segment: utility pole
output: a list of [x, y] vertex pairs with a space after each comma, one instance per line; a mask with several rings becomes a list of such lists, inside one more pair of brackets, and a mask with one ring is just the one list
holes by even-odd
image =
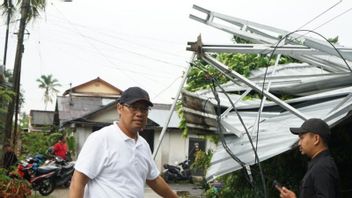
[[[30, 0], [23, 0], [21, 6], [21, 16], [19, 28], [17, 44], [15, 60], [14, 66], [13, 77], [13, 89], [16, 94], [14, 96], [9, 104], [5, 128], [5, 134], [4, 141], [10, 143], [12, 146], [14, 143], [15, 136], [17, 129], [17, 121], [19, 109], [20, 86], [21, 68], [22, 59], [22, 55], [24, 51], [24, 46], [23, 44], [25, 28], [26, 28], [26, 23], [28, 19], [28, 15], [30, 4]], [[15, 112], [15, 118], [14, 129], [12, 132], [12, 124], [14, 112]]]

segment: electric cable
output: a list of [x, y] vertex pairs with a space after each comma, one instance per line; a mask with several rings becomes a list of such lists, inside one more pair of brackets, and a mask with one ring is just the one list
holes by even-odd
[[[287, 38], [289, 40], [285, 43], [297, 43], [293, 40], [296, 39], [303, 37], [303, 35], [297, 37], [289, 38], [290, 35], [299, 32], [304, 32], [313, 33], [321, 37], [331, 45], [338, 54], [340, 57], [344, 62], [348, 69], [352, 72], [352, 70], [345, 58], [342, 55], [338, 49], [325, 37], [319, 33], [312, 30], [296, 30], [291, 32], [290, 32], [283, 37], [278, 41], [273, 49], [271, 47], [269, 51], [268, 51], [268, 49], [265, 49], [258, 53], [259, 54], [268, 54], [271, 53], [269, 60], [270, 61], [273, 55], [281, 41]], [[265, 51], [267, 51], [269, 52], [265, 53]]]
[[[237, 115], [241, 123], [245, 130], [247, 137], [248, 138], [253, 151], [255, 155], [255, 158], [258, 163], [258, 165], [260, 172], [262, 182], [263, 186], [264, 197], [267, 197], [266, 186], [265, 180], [261, 165], [257, 152], [257, 151], [254, 147], [252, 139], [247, 129], [241, 116], [237, 110], [237, 109], [229, 96], [219, 83], [214, 80], [213, 81], [214, 87], [216, 82], [217, 85], [225, 95], [228, 99]], [[214, 93], [214, 96], [218, 98], [217, 101], [219, 106], [220, 102], [219, 98], [216, 92], [216, 96]], [[218, 106], [218, 112], [220, 108]]]
[[[305, 32], [313, 33], [318, 35], [327, 41], [335, 50], [341, 58], [345, 63], [348, 69], [352, 72], [352, 70], [346, 60], [335, 46], [326, 38], [322, 35], [314, 31], [310, 30], [296, 30], [287, 34], [278, 41], [275, 46], [271, 52], [269, 59], [269, 63], [272, 58], [278, 46], [281, 42], [282, 41], [290, 36], [290, 35], [295, 33], [304, 31]], [[268, 70], [268, 66], [266, 66], [266, 67], [263, 78], [262, 89], [260, 93], [262, 97], [261, 96], [261, 100], [260, 104], [262, 105], [264, 97], [265, 82], [266, 80]], [[257, 128], [257, 133], [259, 133], [259, 124], [261, 115], [261, 111], [259, 111], [259, 113], [258, 118], [259, 116]], [[258, 142], [258, 137], [257, 140]]]
[[152, 99], [155, 99], [156, 98], [171, 87], [176, 81], [182, 77], [182, 75], [177, 77], [173, 80], [173, 81], [158, 93], [154, 96], [153, 97]]
[[[162, 71], [163, 75], [159, 75], [155, 73], [148, 73], [140, 71], [141, 70], [137, 68], [135, 69], [129, 69], [124, 67], [124, 68], [119, 67], [118, 64], [127, 64], [132, 66], [136, 66], [141, 68], [145, 68], [147, 66], [136, 63], [128, 61], [118, 58], [115, 57], [117, 56], [104, 55], [107, 57], [111, 59], [113, 59], [113, 61], [118, 61], [112, 66], [104, 66], [106, 67], [118, 70], [122, 70], [127, 72], [131, 72], [141, 74], [155, 76], [159, 78], [171, 78], [166, 75], [173, 76], [174, 76], [174, 73], [169, 73], [165, 71]], [[68, 46], [77, 48], [80, 46], [76, 45], [73, 45], [72, 43], [65, 41], [59, 41], [59, 44], [67, 44]], [[62, 52], [69, 54], [64, 50], [62, 48]], [[46, 41], [50, 41], [57, 42], [54, 40], [50, 40], [50, 39]], [[84, 60], [85, 58], [86, 57], [83, 58], [83, 57], [78, 60]], [[84, 50], [90, 50], [90, 48], [88, 48]], [[74, 55], [74, 58], [77, 58], [77, 53], [75, 57]], [[81, 49], [83, 48], [78, 48]]]
[[[224, 134], [222, 133], [221, 124], [220, 118], [221, 112], [220, 100], [217, 91], [215, 89], [215, 85], [210, 87], [214, 95], [214, 97], [217, 102], [217, 117], [218, 133], [219, 133], [222, 144], [227, 153], [240, 165], [244, 168], [245, 167], [245, 163], [239, 159], [236, 155], [234, 155], [227, 145], [224, 138]], [[214, 85], [214, 80], [212, 80], [212, 81]]]
[[[269, 62], [272, 58], [278, 46], [281, 42], [282, 40], [287, 38], [290, 35], [296, 32], [303, 31], [307, 31], [307, 30], [297, 30], [295, 31], [290, 33], [286, 35], [278, 41], [278, 42], [271, 53], [269, 60]], [[336, 47], [332, 44], [324, 37], [318, 33], [314, 32], [315, 31], [308, 30], [309, 31], [307, 32], [312, 32], [317, 34], [324, 38], [325, 40], [329, 42], [332, 47], [336, 50], [339, 55], [344, 61], [350, 71], [352, 72], [352, 71], [348, 64], [341, 54], [336, 48]], [[267, 66], [264, 75], [264, 79], [262, 89], [263, 90], [259, 93], [262, 95], [261, 104], [263, 103], [264, 89], [266, 77], [267, 75], [268, 68]], [[261, 114], [261, 112], [259, 112], [258, 119], [259, 117], [258, 121], [257, 136], [257, 140], [258, 142], [259, 126]], [[254, 148], [253, 143], [252, 142], [253, 149], [256, 154], [257, 148]], [[213, 93], [216, 91], [212, 89]], [[260, 159], [258, 158], [256, 158], [256, 161]], [[264, 184], [264, 188], [266, 191], [266, 188]], [[264, 175], [262, 175], [262, 178], [264, 178]], [[224, 93], [227, 93], [224, 91], [223, 89]], [[229, 101], [233, 102], [230, 100], [229, 100]], [[214, 95], [216, 96], [215, 93]]]
[[[112, 35], [110, 36], [117, 34], [121, 36], [125, 35], [129, 37], [138, 37], [139, 39], [143, 38], [145, 40], [156, 41], [160, 43], [165, 43], [174, 44], [182, 46], [184, 46], [184, 43], [168, 40], [166, 40], [149, 36], [145, 36], [144, 34], [136, 34], [132, 35], [130, 32], [128, 33], [120, 31], [112, 30], [111, 31], [109, 30], [108, 32], [111, 32]], [[105, 33], [107, 32], [105, 31], [100, 31], [100, 29], [92, 26], [83, 25], [79, 23], [75, 23], [73, 22], [72, 24], [78, 27], [86, 29], [90, 31], [94, 31], [98, 33], [104, 34], [109, 35]], [[60, 19], [56, 21], [60, 21], [60, 20], [65, 22], [65, 19], [63, 19], [55, 15], [49, 13], [47, 14], [58, 19]]]
[[[278, 41], [275, 46], [271, 52], [269, 59], [269, 63], [272, 58], [278, 46], [281, 42], [282, 41], [287, 38], [292, 34], [299, 32], [305, 32], [312, 33], [316, 34], [321, 37], [331, 45], [338, 54], [342, 60], [343, 60], [350, 72], [352, 72], [352, 70], [347, 61], [346, 60], [335, 46], [326, 38], [322, 35], [312, 30], [296, 30], [287, 34]], [[268, 66], [266, 66], [266, 67], [263, 78], [262, 89], [260, 93], [261, 95], [261, 99], [260, 106], [262, 105], [264, 97], [265, 82], [266, 80], [268, 70]], [[261, 115], [261, 111], [260, 110], [258, 115], [257, 132], [257, 140], [255, 141], [258, 141], [259, 125]], [[297, 39], [296, 37], [295, 39]], [[291, 42], [293, 42], [292, 40]]]
[[[230, 156], [230, 157], [238, 163], [242, 168], [242, 169], [246, 169], [245, 164], [245, 163], [240, 160], [230, 149], [227, 144], [223, 133], [222, 132], [222, 125], [220, 119], [221, 111], [220, 100], [217, 93], [215, 89], [215, 85], [210, 87], [214, 95], [214, 97], [217, 102], [217, 115], [216, 117], [218, 134], [219, 134], [222, 145], [225, 150]], [[250, 177], [247, 172], [245, 172], [247, 177], [245, 177], [249, 184], [255, 189], [255, 185], [253, 183], [250, 179]]]
[[336, 3], [332, 6], [327, 9], [312, 19], [307, 22], [303, 25], [296, 29], [300, 29], [302, 28], [310, 23], [324, 14], [330, 10], [335, 7], [343, 1], [341, 0], [340, 1]]
[[[325, 37], [318, 33], [310, 30], [296, 30], [286, 35], [278, 41], [274, 48], [271, 52], [271, 54], [269, 58], [269, 63], [272, 58], [278, 46], [281, 42], [281, 41], [285, 39], [290, 35], [294, 33], [302, 31], [306, 31], [314, 33], [320, 36], [326, 40], [336, 51], [343, 60], [347, 66], [348, 69], [352, 72], [352, 71], [346, 60], [344, 59], [342, 55], [331, 42], [328, 41]], [[257, 135], [256, 142], [257, 140], [256, 147], [254, 147], [252, 140], [247, 130], [246, 131], [247, 134], [252, 146], [253, 150], [256, 155], [255, 160], [256, 163], [258, 159], [258, 165], [260, 170], [261, 168], [259, 158], [257, 155], [257, 148], [259, 136], [259, 132], [260, 130], [259, 126], [261, 114], [261, 112], [260, 110], [258, 115], [257, 130]], [[262, 97], [261, 98], [260, 107], [264, 101], [264, 93], [266, 77], [267, 77], [268, 65], [265, 70], [262, 87], [262, 89], [260, 93]], [[264, 186], [264, 191], [267, 191], [266, 190], [265, 184], [265, 180], [263, 180], [264, 176], [262, 173], [261, 169], [260, 171]], [[230, 98], [228, 98], [233, 107], [237, 114], [237, 112]], [[215, 97], [215, 90], [212, 90]], [[226, 92], [226, 91], [222, 89], [225, 94]], [[265, 193], [265, 197], [266, 196], [266, 192]], [[240, 115], [239, 118], [241, 119]], [[226, 94], [225, 95], [228, 97]]]
[[339, 17], [343, 15], [352, 10], [352, 7], [343, 12], [339, 14], [334, 17], [333, 17], [320, 25], [313, 29], [314, 30], [315, 30], [329, 23]]
[[[226, 92], [219, 84], [215, 79], [214, 77], [210, 78], [212, 79], [213, 86], [210, 87], [217, 102], [217, 123], [218, 127], [217, 127], [220, 138], [220, 139], [225, 150], [230, 156], [232, 158], [240, 165], [241, 165], [244, 170], [246, 170], [246, 168], [245, 163], [240, 160], [229, 148], [227, 145], [224, 135], [221, 129], [222, 125], [220, 121], [221, 110], [220, 101], [219, 97], [215, 89], [215, 82], [223, 92], [228, 99], [240, 120], [242, 125], [244, 128], [246, 132], [248, 138], [251, 143], [252, 149], [254, 152], [256, 157], [258, 158], [258, 156], [256, 152], [256, 150], [254, 150], [253, 143], [246, 127], [241, 116], [238, 112], [237, 109], [232, 101]], [[258, 163], [259, 168], [260, 170], [262, 183], [263, 185], [264, 197], [267, 197], [266, 186], [263, 172], [261, 168], [260, 163]], [[247, 171], [246, 174], [246, 179], [256, 192], [261, 192], [256, 190], [256, 185], [253, 184], [253, 180], [252, 182], [250, 176]], [[194, 65], [208, 74], [208, 76], [212, 76], [204, 69], [192, 63], [192, 65]]]
[[[270, 61], [274, 55], [275, 52], [278, 47], [278, 46], [284, 39], [289, 38], [290, 35], [299, 32], [304, 32], [313, 33], [321, 37], [331, 45], [335, 50], [344, 62], [351, 73], [352, 71], [352, 70], [346, 60], [335, 46], [326, 38], [322, 35], [312, 30], [296, 30], [287, 34], [278, 41], [271, 52], [270, 56], [269, 57], [269, 63]], [[268, 66], [266, 66], [263, 78], [262, 89], [260, 93], [261, 95], [261, 99], [260, 106], [262, 105], [264, 98], [264, 92], [266, 79], [268, 70]], [[259, 126], [261, 114], [261, 112], [260, 110], [258, 115], [257, 130], [257, 137], [256, 141], [258, 141], [259, 137], [258, 134], [260, 130], [259, 131]], [[292, 42], [294, 41], [290, 41], [288, 42]], [[296, 39], [298, 38], [293, 38]], [[257, 147], [256, 148], [257, 150]]]
[[[285, 39], [290, 35], [296, 32], [302, 31], [306, 31], [314, 33], [320, 36], [326, 40], [336, 51], [343, 60], [347, 66], [351, 73], [352, 71], [350, 67], [347, 62], [341, 54], [332, 43], [328, 41], [325, 37], [318, 33], [310, 30], [297, 30], [292, 32], [291, 32], [279, 40], [275, 46], [269, 58], [269, 63], [273, 56], [278, 46], [281, 42], [281, 41]], [[260, 106], [262, 105], [264, 97], [265, 82], [266, 80], [268, 70], [268, 66], [267, 66], [264, 73], [262, 88], [261, 93], [260, 93], [262, 97], [261, 98]], [[260, 127], [259, 124], [260, 122], [261, 112], [260, 110], [258, 115], [257, 130], [257, 138], [256, 140], [258, 143]], [[256, 151], [257, 149], [257, 145], [255, 149]]]
[[[99, 40], [81, 33], [76, 28], [76, 31], [78, 31], [80, 36], [85, 37], [89, 39], [97, 41], [114, 47], [128, 52], [136, 55], [145, 57], [146, 58], [152, 59], [152, 60], [160, 62], [179, 67], [183, 68], [185, 68], [181, 66], [164, 60], [159, 59], [142, 54], [128, 49], [126, 49], [112, 45], [109, 43], [102, 41]], [[72, 27], [72, 25], [73, 23], [67, 19], [67, 17], [54, 5], [53, 5], [58, 11], [61, 15], [63, 15], [66, 20], [66, 22], [67, 20]], [[178, 55], [170, 53], [171, 55], [180, 57], [180, 55]], [[121, 40], [122, 39], [115, 36], [115, 38], [117, 38]], [[143, 47], [146, 48], [151, 49], [148, 47]], [[164, 50], [163, 53], [166, 53]], [[140, 45], [139, 43], [138, 45]], [[159, 49], [158, 51], [160, 51]], [[111, 35], [110, 36], [111, 38]]]

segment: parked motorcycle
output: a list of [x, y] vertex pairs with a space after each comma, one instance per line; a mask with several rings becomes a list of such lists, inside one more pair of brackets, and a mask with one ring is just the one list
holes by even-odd
[[191, 182], [191, 183], [193, 182], [190, 167], [190, 160], [186, 160], [176, 165], [165, 164], [163, 165], [164, 169], [163, 174], [164, 180], [167, 182], [174, 181], [174, 182], [183, 180], [187, 180]]
[[17, 172], [25, 179], [31, 183], [33, 190], [39, 191], [40, 195], [46, 196], [52, 193], [56, 186], [60, 186], [62, 185], [66, 187], [70, 185], [71, 180], [74, 170], [74, 162], [67, 162], [58, 157], [50, 160], [45, 161], [42, 166], [36, 167], [35, 161], [22, 161], [18, 166]]

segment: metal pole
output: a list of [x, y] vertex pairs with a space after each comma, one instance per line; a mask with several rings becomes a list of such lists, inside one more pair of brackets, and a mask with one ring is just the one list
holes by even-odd
[[[153, 153], [153, 159], [155, 160], [156, 157], [162, 142], [167, 128], [173, 113], [178, 99], [180, 95], [182, 89], [187, 79], [187, 76], [189, 71], [191, 67], [191, 64], [189, 64], [187, 69], [186, 70], [182, 79], [182, 81], [176, 94], [175, 99], [170, 109], [168, 118], [164, 124], [163, 128], [159, 137], [159, 140], [156, 148]], [[191, 59], [191, 63], [195, 57], [195, 54], [193, 54]]]
[[280, 106], [285, 109], [289, 111], [295, 115], [303, 120], [307, 120], [308, 118], [303, 114], [297, 110], [274, 95], [269, 92], [265, 90], [263, 90], [254, 83], [249, 80], [238, 73], [234, 71], [229, 70], [226, 65], [225, 65], [213, 58], [209, 55], [205, 53], [203, 54], [202, 55], [202, 59], [213, 66], [226, 76], [230, 78], [230, 80], [234, 81], [236, 79], [235, 78], [246, 84], [246, 85], [250, 87], [254, 90], [259, 93], [263, 93], [266, 97], [273, 101]]

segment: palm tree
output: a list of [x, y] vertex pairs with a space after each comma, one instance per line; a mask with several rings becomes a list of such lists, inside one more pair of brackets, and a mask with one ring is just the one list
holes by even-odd
[[[4, 67], [6, 66], [7, 52], [8, 39], [9, 33], [10, 20], [14, 14], [15, 10], [15, 8], [12, 2], [12, 0], [4, 0], [2, 5], [0, 6], [3, 11], [2, 10], [2, 15], [6, 17], [6, 32], [5, 37], [4, 54], [3, 63]], [[7, 69], [5, 68], [4, 68], [5, 70]]]
[[[15, 143], [15, 139], [13, 135], [10, 134], [16, 133], [17, 129], [17, 117], [19, 109], [20, 85], [21, 68], [22, 58], [22, 54], [24, 50], [23, 43], [24, 32], [27, 24], [30, 20], [36, 18], [39, 14], [39, 10], [45, 10], [46, 0], [17, 0], [17, 5], [21, 6], [20, 13], [21, 16], [20, 21], [19, 30], [17, 36], [18, 37], [17, 44], [16, 54], [13, 73], [13, 90], [16, 94], [9, 103], [8, 108], [4, 137], [4, 142], [8, 142], [12, 144]], [[9, 4], [13, 5], [11, 1], [5, 1], [3, 5], [0, 8], [1, 9], [6, 10], [5, 14], [9, 15], [9, 8], [14, 9]], [[15, 113], [15, 121], [14, 129], [12, 132], [12, 128], [13, 116]], [[8, 17], [15, 16], [11, 14], [12, 15]]]
[[36, 80], [39, 84], [38, 88], [44, 89], [44, 93], [43, 98], [45, 106], [45, 111], [47, 108], [48, 103], [52, 103], [53, 101], [53, 99], [59, 91], [59, 90], [55, 88], [62, 86], [59, 84], [57, 79], [53, 78], [52, 74], [48, 74], [50, 75], [41, 75], [41, 77]]

